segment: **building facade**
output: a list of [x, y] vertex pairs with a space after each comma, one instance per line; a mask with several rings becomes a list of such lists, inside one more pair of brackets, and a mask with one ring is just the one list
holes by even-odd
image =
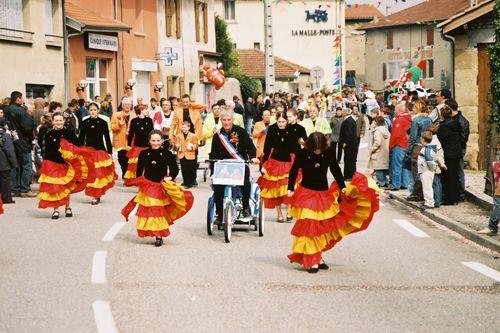
[[488, 135], [490, 131], [490, 125], [489, 118], [491, 110], [489, 102], [490, 96], [491, 76], [489, 64], [488, 46], [496, 42], [495, 38], [493, 10], [495, 0], [486, 0], [463, 11], [446, 21], [442, 22], [439, 26], [443, 33], [454, 38], [454, 55], [455, 97], [464, 116], [470, 121], [470, 134], [465, 159], [469, 168], [483, 170], [487, 169], [488, 153], [488, 147], [495, 149], [498, 138], [492, 142], [488, 143]]
[[165, 83], [165, 87], [162, 92], [162, 96], [181, 96], [186, 93], [190, 94], [193, 99], [202, 103], [211, 104], [218, 96], [213, 85], [204, 79], [202, 68], [205, 64], [215, 67], [217, 62], [214, 11], [214, 0], [200, 0], [156, 0], [157, 8], [158, 36], [157, 43], [158, 47], [157, 56], [161, 81]]
[[37, 97], [59, 100], [64, 100], [64, 61], [63, 34], [64, 24], [61, 0], [1, 0], [0, 5], [0, 57], [2, 64], [0, 90], [2, 96], [8, 96], [14, 90], [22, 92], [28, 102]]
[[346, 78], [345, 83], [349, 85], [353, 85], [366, 82], [365, 65], [366, 43], [366, 34], [358, 30], [362, 25], [379, 18], [384, 15], [375, 7], [366, 5], [360, 5], [362, 6], [346, 7], [345, 12], [345, 30], [346, 62], [345, 60]]
[[[332, 0], [330, 1], [272, 1], [273, 39], [274, 55], [286, 60], [292, 60], [299, 65], [308, 68], [321, 67], [325, 74], [319, 81], [320, 87], [331, 85], [334, 75], [335, 65], [332, 44], [339, 31], [344, 31], [344, 0]], [[264, 6], [262, 1], [252, 0], [241, 0], [235, 1], [215, 0], [215, 12], [227, 22], [230, 36], [237, 49], [256, 49], [264, 51], [265, 47], [264, 40]], [[345, 35], [342, 33], [342, 45], [345, 45]], [[345, 55], [345, 48], [340, 51]]]
[[365, 62], [367, 83], [372, 86], [374, 90], [381, 91], [389, 83], [400, 78], [402, 71], [418, 64], [421, 60], [425, 60], [426, 64], [423, 75], [423, 83], [425, 87], [437, 90], [446, 88], [453, 89], [452, 79], [453, 73], [452, 47], [450, 41], [446, 40], [437, 27], [437, 24], [449, 18], [469, 5], [469, 0], [430, 0], [382, 18], [376, 22], [367, 24], [360, 28], [366, 30], [366, 53]]

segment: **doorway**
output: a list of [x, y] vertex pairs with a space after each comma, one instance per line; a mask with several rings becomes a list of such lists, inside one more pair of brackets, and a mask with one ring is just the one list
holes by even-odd
[[145, 71], [137, 71], [136, 74], [135, 81], [136, 79], [136, 84], [134, 87], [134, 104], [138, 103], [137, 102], [137, 97], [142, 97], [145, 104], [149, 104], [150, 98], [150, 73]]
[[478, 86], [478, 124], [479, 146], [478, 162], [480, 170], [486, 170], [488, 157], [488, 138], [490, 123], [489, 119], [491, 110], [490, 105], [490, 101], [491, 97], [490, 93], [491, 81], [491, 77], [488, 52], [488, 44], [478, 44], [478, 76], [477, 80]]

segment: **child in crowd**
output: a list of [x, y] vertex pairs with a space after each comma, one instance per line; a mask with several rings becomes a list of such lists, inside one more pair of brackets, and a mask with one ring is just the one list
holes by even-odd
[[181, 170], [183, 178], [183, 184], [181, 184], [187, 188], [190, 188], [196, 185], [196, 172], [197, 170], [196, 151], [198, 147], [198, 143], [196, 135], [194, 133], [190, 132], [191, 124], [189, 121], [184, 121], [181, 127], [181, 133], [177, 134], [176, 143], [177, 141], [177, 155], [179, 159], [181, 166]]
[[432, 145], [433, 134], [429, 131], [424, 131], [421, 136], [421, 149], [417, 159], [418, 176], [422, 183], [424, 202], [422, 205], [422, 209], [426, 209], [435, 208], [434, 192], [433, 187], [434, 178], [439, 164], [438, 162], [437, 149], [436, 145]]
[[442, 200], [442, 191], [441, 174], [442, 170], [447, 170], [445, 163], [444, 156], [444, 152], [442, 148], [441, 144], [437, 136], [438, 126], [433, 124], [429, 126], [426, 130], [432, 133], [432, 141], [428, 146], [433, 149], [436, 153], [437, 161], [436, 169], [432, 186], [434, 195], [434, 208], [440, 207]]

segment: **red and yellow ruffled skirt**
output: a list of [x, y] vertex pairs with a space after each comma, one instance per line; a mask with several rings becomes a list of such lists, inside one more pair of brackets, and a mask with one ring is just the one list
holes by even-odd
[[[291, 215], [297, 220], [291, 232], [294, 237], [293, 253], [288, 256], [289, 260], [300, 264], [307, 269], [320, 263], [322, 259], [322, 253], [332, 248], [343, 238], [349, 234], [361, 231], [367, 228], [371, 221], [375, 212], [379, 210], [379, 203], [376, 186], [360, 173], [356, 173], [342, 193], [337, 184], [333, 183], [328, 190], [322, 191], [312, 190], [299, 186], [291, 199]], [[338, 201], [339, 195], [341, 199], [340, 205]]]
[[63, 139], [60, 144], [60, 151], [62, 156], [66, 163], [58, 163], [48, 160], [44, 160], [41, 167], [39, 181], [40, 185], [39, 192], [39, 208], [55, 208], [69, 204], [70, 194], [82, 191], [86, 186], [88, 182], [93, 182], [95, 178], [94, 171], [93, 161], [76, 146]]
[[112, 157], [106, 151], [100, 150], [96, 150], [91, 147], [85, 147], [81, 148], [84, 153], [93, 157], [93, 161], [95, 172], [95, 179], [92, 183], [88, 183], [85, 189], [85, 194], [93, 198], [99, 198], [103, 196], [107, 191], [113, 187], [118, 176], [115, 171], [115, 166]]
[[137, 165], [139, 156], [142, 151], [147, 149], [147, 147], [142, 147], [132, 146], [128, 151], [126, 155], [128, 159], [128, 163], [127, 170], [124, 176], [123, 175], [124, 180], [124, 184], [127, 186], [131, 186], [134, 184], [133, 180], [137, 178]]
[[3, 204], [1, 197], [0, 195], [0, 215], [4, 213]]
[[289, 199], [287, 196], [288, 181], [289, 177], [289, 172], [293, 163], [293, 160], [288, 162], [278, 161], [270, 157], [263, 165], [266, 171], [267, 172], [258, 178], [257, 183], [261, 189], [260, 196], [263, 200], [266, 208], [274, 208], [284, 203], [289, 203]]
[[192, 193], [173, 181], [157, 183], [146, 179], [143, 176], [133, 181], [133, 185], [138, 186], [139, 190], [138, 194], [123, 208], [121, 213], [125, 217], [127, 221], [130, 214], [137, 204], [138, 206], [136, 216], [138, 217], [137, 222], [137, 231], [139, 237], [166, 237], [170, 234], [169, 227], [178, 219], [185, 215], [191, 209], [194, 199]]

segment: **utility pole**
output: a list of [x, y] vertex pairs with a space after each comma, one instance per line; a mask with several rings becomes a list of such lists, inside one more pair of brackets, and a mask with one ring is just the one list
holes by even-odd
[[272, 9], [271, 0], [263, 0], [264, 6], [264, 30], [265, 36], [264, 40], [265, 46], [265, 69], [266, 93], [274, 93], [275, 85], [275, 69], [274, 62], [273, 39]]

